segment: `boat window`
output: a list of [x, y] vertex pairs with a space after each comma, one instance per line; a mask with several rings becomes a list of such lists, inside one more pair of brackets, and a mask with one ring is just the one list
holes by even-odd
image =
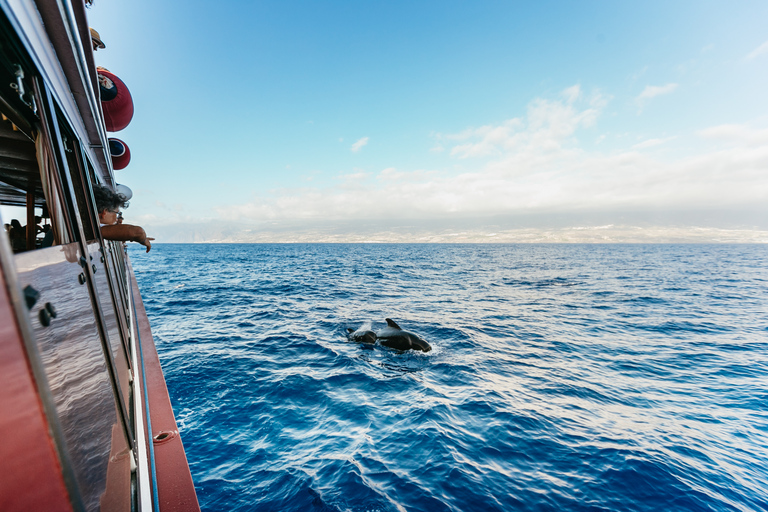
[[17, 253], [53, 245], [55, 240], [51, 218], [45, 199], [36, 154], [35, 142], [17, 128], [7, 117], [3, 116], [0, 122], [0, 214], [3, 220], [6, 235], [14, 252]]
[[[98, 238], [95, 231], [98, 224], [98, 218], [95, 213], [95, 207], [90, 185], [87, 175], [88, 170], [79, 144], [66, 125], [61, 124], [60, 131], [65, 155], [75, 201], [82, 226], [85, 240], [89, 241]], [[59, 114], [59, 119], [63, 118]]]
[[[22, 131], [1, 111], [4, 105], [0, 104], [0, 190], [0, 215], [13, 252], [17, 253], [59, 245], [65, 245], [77, 239], [76, 232], [68, 221], [69, 185], [65, 174], [61, 173], [54, 157], [55, 150], [44, 130], [34, 129], [29, 134]], [[79, 171], [75, 171], [72, 181], [75, 186], [75, 202], [79, 205], [89, 204], [79, 177]], [[69, 153], [79, 150], [74, 143], [70, 143], [71, 149], [65, 149], [68, 165], [77, 169], [76, 158]], [[84, 217], [85, 236], [93, 239], [93, 227], [89, 216]]]
[[[50, 142], [42, 115], [39, 85], [39, 79], [25, 54], [10, 36], [10, 32], [3, 30], [0, 34], [0, 83], [11, 85], [0, 89], [0, 216], [4, 225], [4, 230], [14, 254], [55, 245], [63, 245], [75, 241], [69, 223], [60, 174], [54, 158], [54, 147]], [[5, 25], [6, 21], [3, 17], [0, 24]]]

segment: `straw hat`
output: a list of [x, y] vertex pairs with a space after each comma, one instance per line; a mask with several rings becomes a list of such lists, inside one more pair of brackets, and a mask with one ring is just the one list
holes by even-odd
[[92, 40], [96, 45], [96, 47], [103, 49], [106, 47], [104, 43], [102, 41], [99, 34], [95, 29], [91, 28], [90, 27], [90, 32]]

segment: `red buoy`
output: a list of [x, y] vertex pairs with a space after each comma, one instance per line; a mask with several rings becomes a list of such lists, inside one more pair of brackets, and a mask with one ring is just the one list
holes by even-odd
[[121, 130], [128, 126], [132, 118], [134, 111], [134, 106], [130, 92], [122, 80], [112, 73], [103, 68], [98, 68], [98, 77], [102, 108], [104, 116], [105, 126], [107, 131], [114, 132]]
[[114, 170], [120, 170], [125, 168], [130, 162], [131, 155], [130, 150], [126, 143], [119, 139], [115, 138], [108, 138], [110, 153]]

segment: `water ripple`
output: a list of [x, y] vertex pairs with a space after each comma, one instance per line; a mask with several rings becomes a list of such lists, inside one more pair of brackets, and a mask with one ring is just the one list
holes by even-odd
[[[602, 510], [655, 511], [663, 510], [726, 511], [768, 510], [768, 292], [768, 251], [764, 246], [568, 245], [157, 245], [150, 256], [134, 251], [132, 255], [203, 510], [412, 511]], [[432, 353], [412, 353], [347, 342], [346, 328], [382, 328], [387, 317], [430, 341]]]

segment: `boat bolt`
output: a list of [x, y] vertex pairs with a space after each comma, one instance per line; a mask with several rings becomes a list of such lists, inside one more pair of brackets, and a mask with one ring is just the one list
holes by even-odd
[[27, 285], [23, 290], [25, 301], [27, 305], [28, 309], [31, 309], [37, 301], [40, 295], [40, 293], [30, 285]]
[[51, 317], [48, 311], [44, 308], [40, 310], [39, 315], [40, 322], [44, 327], [48, 327], [50, 325], [51, 321]]

